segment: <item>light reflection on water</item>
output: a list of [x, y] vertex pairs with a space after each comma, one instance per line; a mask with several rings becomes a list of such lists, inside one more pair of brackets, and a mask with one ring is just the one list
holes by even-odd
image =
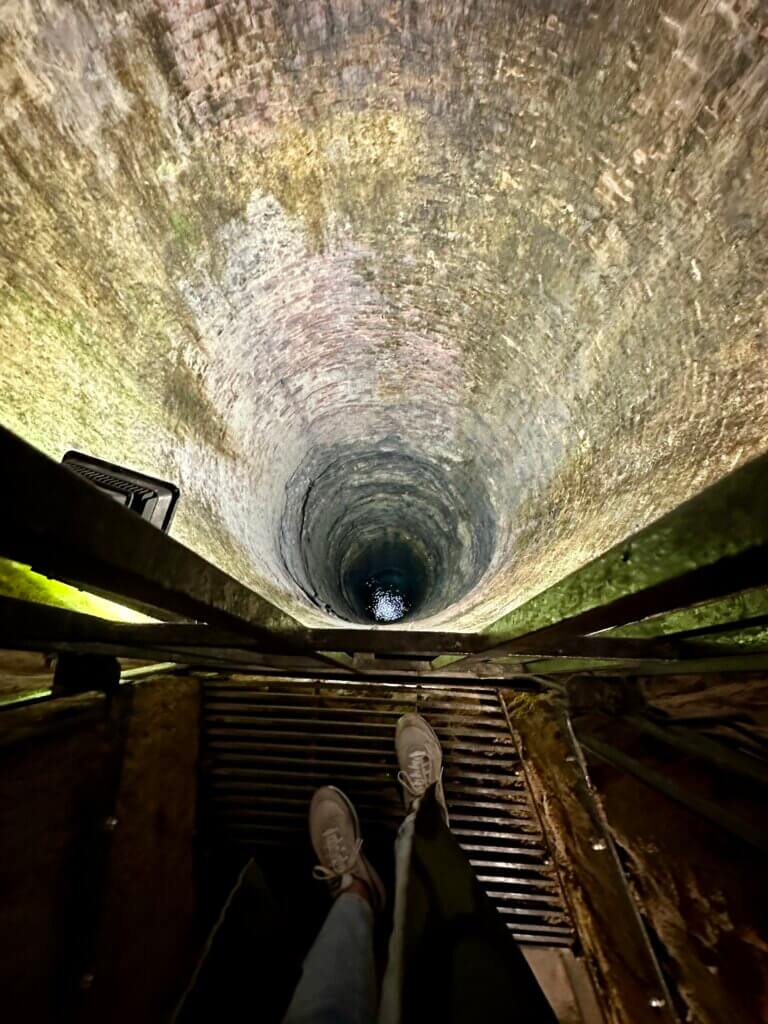
[[402, 619], [408, 610], [403, 596], [396, 588], [378, 586], [374, 581], [369, 581], [371, 588], [371, 596], [369, 606], [369, 610], [374, 620], [378, 622], [393, 622]]

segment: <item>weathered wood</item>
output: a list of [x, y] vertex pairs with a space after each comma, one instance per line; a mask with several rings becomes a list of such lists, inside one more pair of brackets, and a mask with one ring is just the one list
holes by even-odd
[[[682, 1007], [684, 1019], [702, 1024], [720, 1024], [725, 1021], [756, 1024], [764, 1019], [764, 994], [768, 972], [766, 955], [768, 891], [764, 850], [751, 846], [718, 824], [621, 767], [590, 755], [590, 777], [631, 875], [632, 889], [661, 946]], [[649, 736], [647, 732], [626, 728], [620, 719], [604, 720], [602, 724], [573, 719], [578, 734], [584, 729], [600, 729], [600, 737], [687, 794], [693, 792], [733, 816], [737, 816], [765, 834], [765, 788], [712, 763], [710, 759], [687, 754]], [[723, 718], [735, 713], [742, 720], [749, 686], [742, 684], [729, 693], [718, 684], [686, 692], [686, 714], [690, 715], [700, 700], [702, 715], [709, 714], [714, 700]], [[765, 702], [759, 696], [752, 707], [758, 721], [765, 727]]]
[[674, 720], [652, 719], [647, 715], [624, 715], [623, 721], [644, 733], [684, 753], [701, 758], [716, 766], [734, 774], [743, 776], [768, 789], [768, 761], [761, 761], [704, 734], [698, 729], [674, 725]]
[[[439, 655], [433, 669], [443, 671], [446, 657], [464, 655], [452, 661], [450, 673], [474, 673], [474, 666], [515, 655], [518, 659], [574, 659], [573, 669], [586, 661], [615, 661], [628, 670], [657, 662], [693, 661], [735, 653], [689, 643], [697, 636], [641, 639], [588, 636], [656, 614], [768, 583], [768, 543], [762, 542], [669, 579], [664, 579], [521, 636], [485, 647], [483, 637], [380, 629], [309, 630], [212, 565], [108, 499], [97, 490], [7, 432], [0, 429], [0, 456], [10, 468], [12, 489], [27, 496], [24, 507], [8, 502], [0, 509], [0, 552], [60, 577], [79, 580], [129, 602], [195, 618], [207, 623], [127, 625], [46, 609], [34, 611], [5, 600], [0, 609], [0, 644], [8, 648], [102, 652], [128, 657], [169, 658], [246, 665], [249, 653], [297, 658], [292, 668], [303, 671], [328, 666], [335, 672], [349, 670], [348, 656], [359, 653], [421, 657]], [[713, 505], [710, 492], [626, 542], [645, 550], [653, 537], [669, 531], [680, 518], [688, 522], [697, 504]], [[739, 493], [740, 482], [763, 480], [768, 461], [759, 460], [710, 491]], [[407, 669], [422, 674], [416, 660]], [[391, 662], [378, 669], [395, 670]], [[616, 560], [615, 550], [604, 557]], [[752, 538], [762, 535], [756, 526]]]
[[[722, 623], [715, 623], [667, 634], [670, 639], [676, 641], [696, 639], [742, 632], [757, 627], [768, 626], [768, 613], [739, 619], [735, 621]], [[722, 645], [717, 646], [722, 649]]]
[[0, 748], [7, 747], [29, 740], [65, 733], [72, 729], [81, 728], [88, 723], [103, 719], [105, 712], [105, 696], [100, 693], [89, 693], [73, 697], [62, 698], [54, 701], [41, 701], [24, 707], [4, 709], [0, 717]]
[[[642, 920], [633, 901], [602, 810], [596, 800], [586, 768], [562, 707], [553, 699], [524, 700], [524, 713], [517, 714], [514, 698], [508, 701], [513, 730], [520, 747], [523, 764], [563, 879], [563, 887], [579, 938], [594, 972], [601, 1007], [609, 1024], [661, 1024], [672, 1024], [677, 1018]], [[660, 1000], [663, 1005], [655, 1006], [651, 1000]]]
[[3, 897], [0, 901], [0, 981], [3, 993], [3, 1019], [36, 1021], [75, 1020], [75, 1007], [81, 997], [80, 982], [86, 967], [86, 948], [93, 925], [94, 903], [101, 898], [100, 874], [107, 835], [101, 827], [112, 806], [114, 747], [105, 697], [89, 695], [76, 698], [42, 702], [24, 708], [6, 709], [0, 715], [0, 726], [6, 743], [0, 745], [0, 869]]
[[193, 842], [199, 726], [199, 680], [159, 677], [156, 685], [120, 688], [128, 713], [116, 735], [114, 706], [98, 693], [46, 701], [0, 713], [0, 869], [3, 898], [0, 902], [0, 981], [3, 990], [4, 1020], [118, 1022], [168, 1019], [171, 999], [193, 969], [194, 886]]

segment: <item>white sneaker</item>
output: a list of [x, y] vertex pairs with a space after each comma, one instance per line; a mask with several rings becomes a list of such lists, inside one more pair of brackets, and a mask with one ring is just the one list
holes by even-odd
[[309, 828], [311, 841], [319, 862], [313, 870], [314, 878], [327, 882], [334, 898], [350, 888], [355, 880], [363, 881], [369, 892], [371, 904], [375, 911], [382, 909], [385, 903], [385, 890], [379, 876], [362, 852], [362, 841], [358, 816], [354, 806], [342, 791], [335, 787], [325, 786], [316, 791], [311, 801], [309, 813]]
[[403, 787], [406, 807], [410, 813], [416, 801], [421, 799], [430, 786], [436, 785], [436, 798], [443, 811], [445, 822], [449, 823], [447, 806], [442, 781], [442, 751], [439, 739], [433, 729], [423, 717], [416, 713], [409, 713], [400, 717], [397, 724], [395, 744], [400, 768], [398, 779]]

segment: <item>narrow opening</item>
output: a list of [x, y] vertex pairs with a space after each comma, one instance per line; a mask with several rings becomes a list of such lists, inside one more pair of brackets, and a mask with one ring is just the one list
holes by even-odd
[[418, 611], [422, 604], [426, 593], [428, 577], [427, 568], [419, 554], [406, 541], [394, 540], [385, 540], [368, 545], [360, 552], [341, 580], [342, 590], [350, 607], [362, 620], [385, 624], [397, 622]]
[[486, 486], [477, 464], [431, 459], [400, 446], [393, 437], [378, 444], [351, 442], [315, 448], [287, 482], [284, 511], [280, 525], [280, 547], [286, 569], [312, 603], [329, 614], [346, 621], [383, 625], [428, 617], [447, 608], [471, 590], [488, 567], [495, 545], [495, 517]]

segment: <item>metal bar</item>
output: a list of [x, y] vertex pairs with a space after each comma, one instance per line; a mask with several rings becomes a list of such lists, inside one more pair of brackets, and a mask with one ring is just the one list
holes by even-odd
[[308, 652], [321, 651], [426, 655], [472, 651], [486, 642], [477, 634], [429, 633], [369, 629], [294, 630], [290, 635], [265, 630], [244, 632], [224, 629], [200, 623], [123, 623], [47, 605], [0, 597], [0, 621], [12, 626], [18, 645], [56, 642], [124, 645], [128, 648], [145, 646], [151, 648], [233, 648], [260, 653], [277, 654], [295, 653], [299, 647]]
[[[506, 916], [534, 916], [538, 917], [542, 914], [540, 910], [533, 910], [529, 908], [507, 907], [501, 907], [498, 911]], [[561, 923], [567, 925], [567, 917], [563, 914], [552, 913], [547, 915], [547, 920], [552, 924], [556, 925]], [[568, 930], [573, 931], [569, 926]]]
[[[287, 641], [284, 635], [263, 631], [255, 643], [237, 633], [199, 624], [125, 624], [59, 608], [0, 596], [0, 645], [17, 649], [111, 654], [131, 658], [174, 658], [192, 664], [225, 664], [234, 668], [251, 666], [256, 658], [268, 654], [278, 658], [299, 651], [312, 658], [315, 634], [308, 630], [305, 635], [313, 641], [309, 646], [304, 638]], [[676, 649], [645, 640], [617, 640], [583, 637], [584, 650], [572, 647], [573, 655], [625, 658], [631, 655], [656, 658], [710, 653], [710, 648]], [[387, 668], [373, 663], [374, 671], [365, 671], [365, 677], [388, 675], [402, 676], [415, 673], [397, 665]], [[410, 634], [373, 631], [378, 643], [388, 636], [404, 646]], [[339, 631], [339, 636], [365, 645], [366, 630]], [[324, 664], [316, 658], [312, 661], [292, 662], [288, 667], [293, 670], [314, 668]], [[554, 654], [568, 645], [535, 645], [542, 652], [549, 646]], [[431, 634], [414, 634], [419, 646], [426, 642]], [[278, 670], [285, 667], [272, 660], [268, 665]], [[480, 638], [475, 636], [467, 647], [475, 645]], [[339, 672], [346, 673], [350, 670], [338, 665]], [[722, 656], [723, 648], [711, 649]], [[451, 670], [466, 662], [455, 662]], [[336, 631], [326, 631], [332, 638]], [[362, 679], [363, 672], [355, 672]]]
[[[541, 692], [541, 685], [534, 679], [510, 672], [509, 675], [491, 679], [473, 674], [453, 672], [448, 668], [442, 672], [426, 671], [422, 673], [392, 671], [384, 673], [356, 673], [323, 669], [308, 671], [293, 670], [255, 663], [240, 666], [241, 670], [253, 676], [264, 676], [288, 680], [310, 687], [322, 682], [351, 683], [367, 685], [371, 683], [419, 687], [426, 683], [448, 685], [460, 689], [467, 688], [470, 693], [481, 682], [494, 688], [510, 689], [519, 692]], [[211, 659], [188, 657], [188, 664], [193, 666], [211, 664]]]
[[[721, 654], [726, 650], [722, 645], [713, 645], [678, 643], [676, 638], [619, 638], [579, 635], [571, 637], [555, 635], [555, 631], [567, 624], [563, 623], [556, 627], [549, 627], [540, 634], [531, 634], [498, 646], [481, 648], [475, 643], [475, 653], [451, 664], [451, 668], [469, 665], [508, 653], [513, 653], [516, 657], [528, 659], [550, 658], [631, 661], [679, 661]], [[551, 637], [547, 635], [551, 629]]]
[[768, 544], [762, 543], [750, 547], [738, 554], [728, 555], [710, 564], [695, 568], [680, 575], [619, 598], [603, 606], [590, 609], [533, 635], [550, 639], [591, 633], [628, 624], [662, 613], [718, 599], [745, 590], [768, 585]]
[[[103, 654], [136, 659], [158, 658], [165, 661], [170, 657], [189, 663], [223, 663], [231, 667], [246, 666], [266, 652], [274, 657], [305, 657], [303, 662], [292, 661], [288, 666], [293, 670], [332, 667], [343, 672], [349, 671], [334, 659], [315, 652], [298, 633], [290, 637], [265, 630], [249, 629], [247, 643], [241, 634], [222, 631], [208, 625], [155, 623], [145, 624], [127, 624], [48, 605], [0, 596], [0, 647], [17, 650], [39, 650], [45, 652]], [[209, 642], [201, 649], [188, 644], [201, 636]]]
[[[628, 663], [612, 665], [605, 662], [583, 665], [578, 670], [580, 674], [596, 673], [602, 676], [622, 676], [635, 675], [649, 676], [653, 675], [708, 674], [742, 672], [757, 672], [768, 669], [768, 652], [755, 654], [727, 655], [719, 658], [693, 659], [684, 662]], [[575, 670], [574, 666], [561, 660], [536, 661], [530, 668], [537, 676], [544, 675], [550, 677], [562, 674], [574, 674]], [[555, 685], [555, 680], [550, 678], [546, 681], [551, 685]]]
[[621, 720], [633, 726], [639, 730], [685, 753], [704, 758], [722, 769], [744, 776], [761, 785], [768, 786], [768, 763], [734, 750], [694, 729], [677, 727], [674, 722], [662, 719], [652, 720], [644, 715], [623, 715]]
[[0, 426], [0, 462], [4, 468], [4, 485], [8, 493], [23, 495], [23, 501], [4, 501], [0, 507], [0, 554], [48, 575], [104, 591], [123, 602], [245, 631], [256, 640], [267, 631], [283, 632], [287, 638], [303, 631], [299, 623], [273, 604], [114, 501], [77, 475], [52, 460]]
[[[511, 846], [502, 846], [490, 845], [482, 846], [471, 844], [461, 843], [463, 850], [467, 853], [477, 853], [500, 854], [523, 856], [540, 857], [540, 852], [535, 849]], [[474, 838], [473, 834], [469, 833], [469, 838]], [[456, 817], [452, 815], [452, 820]], [[463, 834], [467, 835], [466, 830]]]
[[[206, 710], [210, 715], [210, 721], [225, 727], [234, 724], [242, 726], [245, 732], [261, 724], [270, 727], [274, 725], [278, 727], [294, 725], [304, 713], [310, 714], [317, 709], [316, 720], [324, 726], [342, 728], [349, 724], [343, 718], [330, 717], [338, 713], [338, 709], [325, 706], [318, 702], [316, 709], [306, 705], [292, 705], [284, 708], [273, 704], [263, 706], [234, 704], [221, 704], [214, 702], [206, 705]], [[358, 727], [362, 730], [377, 730], [388, 736], [400, 713], [396, 710], [380, 712], [382, 721], [378, 721], [379, 716], [375, 710], [363, 707], [359, 709], [363, 719]], [[489, 742], [491, 746], [497, 746], [496, 741], [502, 738], [494, 724], [490, 723], [485, 727], [472, 728], [460, 722], [457, 727], [456, 738], [461, 737], [466, 745], [475, 739]], [[447, 711], [429, 716], [437, 721], [450, 721]], [[364, 737], [375, 739], [375, 734]]]
[[[271, 758], [273, 752], [296, 752], [296, 743], [274, 741], [268, 738], [264, 739], [250, 731], [242, 737], [241, 742], [211, 740], [211, 749], [224, 758], [230, 755], [242, 755], [246, 758], [266, 758], [268, 751]], [[510, 774], [515, 766], [509, 759], [503, 761], [471, 756], [462, 753], [462, 763], [478, 768], [489, 766], [495, 771]], [[319, 757], [336, 749], [340, 737], [332, 740], [325, 736], [317, 741], [312, 740], [310, 745], [305, 742], [306, 756]], [[344, 747], [345, 754], [364, 755], [371, 757], [391, 758], [391, 744], [384, 748], [374, 748], [358, 746], [348, 743]], [[254, 753], [254, 746], [258, 746], [258, 753]]]
[[647, 785], [669, 797], [710, 822], [740, 838], [755, 848], [768, 852], [768, 834], [765, 829], [755, 828], [746, 822], [725, 810], [720, 806], [679, 786], [662, 773], [641, 763], [636, 759], [591, 735], [579, 733], [579, 741], [583, 748], [593, 755], [634, 776]]
[[[292, 657], [271, 656], [274, 660], [264, 660], [258, 655], [227, 649], [221, 650], [212, 648], [201, 651], [194, 649], [153, 648], [142, 646], [133, 647], [122, 644], [71, 644], [60, 642], [27, 644], [21, 648], [5, 630], [0, 622], [0, 648], [12, 650], [38, 650], [44, 653], [94, 655], [107, 655], [118, 658], [180, 664], [190, 668], [203, 668], [216, 669], [227, 672], [246, 672], [259, 676], [306, 676], [310, 673], [340, 682], [357, 678], [362, 678], [339, 666], [334, 671], [326, 672], [328, 664], [319, 654], [316, 658], [299, 655]], [[468, 680], [475, 677], [465, 676]]]
[[509, 923], [508, 926], [518, 944], [523, 946], [542, 945], [547, 947], [560, 946], [569, 946], [570, 943], [554, 941], [551, 937], [534, 935], [524, 932], [514, 931]]
[[[436, 675], [426, 668], [423, 673], [397, 669], [387, 671], [365, 672], [346, 668], [305, 647], [299, 633], [290, 642], [283, 635], [248, 628], [248, 636], [257, 635], [266, 650], [284, 652], [266, 655], [241, 644], [237, 648], [168, 646], [150, 645], [148, 639], [166, 627], [162, 625], [135, 626], [117, 623], [65, 609], [0, 596], [0, 648], [15, 650], [37, 650], [47, 653], [65, 652], [100, 654], [139, 660], [175, 661], [194, 667], [217, 668], [228, 671], [287, 678], [312, 676], [307, 682], [356, 681], [360, 683], [383, 682], [405, 682], [429, 676], [430, 682], [444, 682], [456, 687], [475, 687], [480, 679], [475, 674], [446, 672]], [[183, 637], [186, 626], [168, 625], [169, 635]], [[521, 681], [512, 685], [517, 689], [538, 689], [538, 684]]]
[[[543, 944], [571, 946], [573, 938], [552, 878], [552, 867], [543, 846], [494, 689], [399, 685], [384, 687], [343, 683], [339, 688], [314, 686], [311, 691], [271, 685], [259, 700], [257, 682], [237, 688], [207, 687], [203, 708], [206, 773], [204, 791], [214, 834], [274, 851], [304, 842], [306, 803], [320, 781], [346, 784], [363, 822], [369, 848], [387, 849], [404, 812], [395, 778], [397, 769], [393, 738], [394, 719], [409, 707], [418, 707], [428, 716], [444, 743], [444, 782], [454, 830], [481, 878], [504, 894], [502, 906], [528, 913], [506, 918], [515, 930]], [[488, 723], [491, 727], [470, 729], [479, 737], [480, 749], [462, 735], [468, 726]], [[214, 709], [248, 709], [246, 716], [218, 715]], [[267, 734], [277, 718], [284, 723], [279, 736]], [[236, 697], [234, 704], [222, 699], [222, 694]], [[245, 718], [245, 728], [234, 723]], [[505, 745], [492, 742], [501, 736]]]
[[551, 880], [531, 878], [519, 876], [495, 875], [476, 874], [475, 876], [477, 881], [482, 884], [499, 884], [526, 889], [531, 888], [535, 890], [542, 890], [546, 892], [558, 893], [558, 887]]
[[470, 860], [470, 865], [480, 870], [493, 869], [500, 869], [522, 871], [528, 871], [550, 875], [554, 873], [554, 870], [551, 866], [539, 864], [498, 860], [488, 860], [476, 857], [472, 857]]
[[399, 630], [388, 628], [308, 630], [308, 643], [315, 649], [323, 650], [393, 655], [405, 654], [435, 656], [442, 654], [471, 652], [481, 649], [488, 641], [480, 634], [426, 632]]
[[609, 857], [610, 864], [605, 867], [604, 880], [616, 895], [615, 912], [625, 917], [627, 923], [632, 923], [632, 944], [641, 958], [637, 961], [642, 967], [644, 975], [650, 967], [650, 975], [658, 986], [661, 1002], [661, 1017], [670, 1022], [677, 1022], [678, 1016], [674, 1008], [666, 978], [660, 964], [639, 909], [631, 890], [604, 810], [596, 795], [581, 742], [576, 735], [570, 715], [563, 711], [562, 718], [565, 734], [577, 771], [576, 791], [600, 838]]
[[[697, 627], [668, 634], [675, 641], [695, 639], [717, 635], [739, 632], [753, 628], [764, 626], [768, 626], [768, 614], [762, 614], [734, 621]], [[716, 645], [718, 649], [722, 651], [722, 645]], [[715, 645], [709, 645], [711, 650], [715, 648]]]
[[[124, 624], [61, 608], [0, 596], [0, 649], [101, 654], [140, 660], [176, 661], [195, 666], [240, 670], [263, 675], [311, 675], [318, 680], [356, 679], [361, 682], [399, 680], [432, 675], [427, 665], [421, 673], [397, 668], [372, 672], [365, 672], [344, 667], [306, 646], [303, 634], [296, 633], [290, 638], [267, 630], [247, 629], [247, 638], [196, 624]], [[449, 672], [439, 676], [459, 686], [461, 680], [477, 683], [476, 675]], [[182, 642], [202, 635], [211, 641], [209, 646], [189, 647]], [[225, 641], [236, 643], [236, 647], [216, 646]], [[164, 646], [159, 641], [164, 639], [174, 642]]]
[[[673, 578], [621, 597], [604, 606], [594, 607], [532, 633], [490, 646], [482, 651], [451, 663], [450, 670], [466, 669], [479, 662], [510, 654], [533, 651], [539, 643], [549, 644], [551, 649], [559, 644], [573, 656], [571, 640], [574, 636], [617, 627], [664, 612], [729, 595], [744, 590], [768, 584], [768, 545], [760, 544], [735, 555], [725, 557], [713, 564], [700, 567]], [[601, 640], [584, 636], [586, 640]], [[637, 652], [633, 658], [641, 660]]]
[[[621, 541], [608, 551], [504, 616], [486, 630], [489, 644], [533, 635], [591, 608], [604, 607], [627, 594], [644, 591], [664, 581], [684, 576], [689, 570], [714, 563], [723, 558], [768, 544], [768, 455], [763, 455], [742, 466], [634, 535]], [[685, 605], [703, 600], [696, 593]]]
[[[287, 802], [295, 804], [300, 810], [281, 811], [266, 807], [261, 809], [252, 807], [255, 798], [252, 794], [233, 802], [232, 798], [216, 791], [217, 806], [223, 803], [231, 804], [225, 808], [217, 807], [215, 820], [228, 830], [235, 829], [249, 830], [257, 833], [265, 827], [279, 830], [281, 826], [279, 819], [296, 824], [297, 829], [304, 831], [306, 827], [304, 820], [308, 801], [312, 793], [308, 790], [304, 797], [285, 798]], [[379, 826], [388, 830], [392, 828], [392, 823], [402, 811], [402, 804], [379, 801], [376, 805], [362, 803], [356, 796], [355, 805], [358, 811], [365, 815], [386, 815], [388, 819]], [[485, 849], [497, 849], [501, 852], [512, 853], [541, 861], [546, 855], [541, 845], [535, 843], [528, 847], [489, 847]], [[467, 830], [457, 832], [452, 829], [456, 835], [474, 839], [482, 838], [486, 833]], [[516, 841], [526, 841], [533, 837], [524, 833], [511, 833], [510, 838], [516, 837]], [[465, 851], [481, 848], [462, 844]]]
[[[461, 719], [476, 715], [479, 706], [495, 709], [495, 699], [489, 699], [489, 691], [495, 696], [495, 691], [485, 685], [480, 694], [476, 685], [481, 680], [474, 680], [475, 686], [455, 686], [455, 680], [450, 679], [446, 682], [437, 681], [431, 676], [424, 680], [419, 679], [416, 685], [404, 684], [411, 700], [424, 700], [426, 693], [430, 694], [430, 706], [440, 714], [450, 714], [454, 718], [453, 707], [462, 712]], [[325, 706], [320, 702], [326, 691], [316, 683], [314, 698], [311, 690], [304, 689], [296, 693], [278, 695], [265, 688], [260, 693], [254, 690], [251, 679], [235, 679], [228, 680], [209, 680], [206, 684], [206, 694], [211, 694], [214, 700], [242, 700], [250, 705], [261, 707], [292, 708], [293, 704], [283, 703], [275, 705], [275, 701], [300, 701], [304, 706], [308, 700], [315, 699], [311, 708], [346, 715], [353, 709], [336, 704]], [[335, 697], [344, 696], [364, 713], [364, 705], [374, 705], [371, 713], [384, 715], [396, 713], [391, 710], [385, 710], [387, 693], [401, 691], [402, 684], [395, 685], [374, 698], [370, 694], [367, 676], [363, 683], [348, 679], [333, 692]], [[491, 726], [498, 730], [499, 724], [497, 719], [476, 721], [474, 716], [471, 723], [472, 727]], [[456, 702], [460, 694], [463, 703]]]
[[[448, 668], [443, 672], [417, 672], [357, 673], [322, 669], [302, 670], [255, 663], [246, 665], [241, 663], [238, 669], [252, 676], [262, 676], [294, 682], [309, 687], [325, 682], [331, 682], [341, 684], [354, 683], [362, 685], [381, 684], [419, 687], [424, 683], [449, 684], [457, 689], [467, 688], [470, 694], [479, 682], [488, 683], [494, 688], [510, 689], [519, 692], [541, 692], [541, 685], [534, 679], [511, 674], [508, 678], [501, 677], [490, 680], [473, 674], [463, 673], [452, 673]], [[203, 666], [212, 664], [212, 658], [196, 657], [187, 658], [187, 663], [193, 666]], [[237, 671], [238, 667], [231, 664], [223, 667]]]
[[[526, 893], [523, 898], [527, 902], [532, 902], [549, 903], [559, 905], [559, 896], [543, 893]], [[486, 893], [491, 899], [502, 902], [516, 900], [520, 898], [521, 894], [513, 891], [491, 890]]]
[[[458, 650], [476, 650], [484, 640], [480, 635], [467, 636], [450, 634], [440, 634], [354, 630], [306, 631], [288, 638], [284, 634], [262, 631], [253, 639], [242, 634], [199, 623], [123, 623], [65, 609], [0, 596], [0, 645], [19, 650], [65, 651], [79, 653], [110, 653], [119, 656], [141, 658], [143, 653], [152, 652], [149, 657], [176, 655], [179, 660], [225, 656], [233, 664], [247, 664], [250, 654], [286, 656], [300, 651], [311, 657], [318, 650], [351, 650], [357, 653], [369, 653], [391, 642], [393, 653], [423, 651], [448, 653]], [[572, 646], [572, 657], [666, 659], [723, 652], [723, 648], [692, 648], [649, 640], [584, 638]], [[377, 673], [409, 671], [407, 666], [373, 661], [369, 670]], [[559, 656], [567, 645], [534, 644], [538, 656]]]
[[[498, 839], [507, 839], [511, 841], [530, 841], [538, 847], [539, 851], [543, 852], [541, 845], [542, 838], [539, 828], [531, 822], [532, 831], [519, 833], [514, 831], [493, 831], [473, 829], [461, 829], [451, 828], [455, 835], [471, 838]], [[498, 824], [509, 825], [509, 817], [490, 819], [484, 816], [456, 815], [452, 810], [451, 821], [462, 820], [468, 820], [481, 826], [485, 823], [491, 822]]]
[[254, 652], [276, 654], [294, 653], [299, 649], [311, 650], [294, 639], [289, 641], [284, 635], [261, 630], [254, 631], [253, 639], [244, 637], [243, 632], [226, 631], [202, 624], [154, 623], [139, 624], [119, 622], [59, 607], [0, 596], [0, 640], [3, 644], [13, 642], [16, 650], [48, 648], [62, 643], [71, 651], [79, 644], [86, 654], [90, 645], [108, 645], [133, 650], [145, 647], [150, 649], [212, 647], [240, 647]]
[[[265, 721], [257, 715], [255, 719], [258, 727], [251, 727], [240, 731], [238, 737], [248, 741], [255, 740], [260, 743], [272, 746], [285, 744], [287, 740], [304, 740], [306, 733], [298, 728], [304, 723], [299, 719], [287, 720], [295, 726], [293, 730], [273, 727], [281, 724], [273, 718]], [[469, 738], [460, 738], [455, 734], [451, 740], [441, 744], [444, 749], [454, 750], [460, 748], [470, 750], [473, 754], [484, 753], [497, 755], [505, 751], [515, 754], [512, 744], [485, 743]], [[379, 735], [367, 735], [356, 733], [355, 742], [359, 744], [365, 743], [377, 750], [391, 752], [391, 725], [375, 724], [381, 731]], [[207, 730], [211, 744], [215, 747], [218, 741], [229, 746], [234, 746], [229, 730], [223, 730], [212, 727]], [[334, 743], [348, 740], [348, 734], [341, 732], [325, 732], [317, 736], [317, 742]], [[213, 706], [206, 705], [206, 710], [212, 721]], [[322, 724], [326, 726], [333, 724], [326, 719], [322, 719]], [[359, 728], [371, 728], [371, 723], [365, 723]]]
[[[0, 553], [58, 577], [76, 580], [134, 605], [199, 619], [212, 624], [128, 626], [73, 615], [54, 621], [55, 611], [40, 612], [38, 620], [12, 630], [7, 622], [3, 642], [8, 647], [15, 632], [17, 647], [170, 658], [210, 667], [242, 667], [254, 672], [295, 673], [329, 662], [332, 673], [317, 677], [327, 681], [344, 678], [349, 670], [317, 649], [418, 656], [471, 652], [440, 676], [464, 681], [473, 663], [512, 654], [527, 658], [630, 659], [635, 662], [700, 658], [708, 652], [665, 639], [627, 639], [578, 635], [605, 629], [691, 602], [719, 596], [768, 581], [765, 544], [628, 595], [514, 639], [478, 650], [484, 638], [459, 634], [433, 634], [383, 629], [307, 630], [270, 602], [104, 496], [95, 488], [0, 427], [0, 457], [7, 467], [7, 487], [26, 495], [25, 507], [6, 502], [0, 511]], [[376, 682], [425, 676], [417, 662], [400, 669], [394, 661], [376, 667], [375, 662], [355, 669], [354, 676]], [[768, 461], [763, 460], [732, 475], [753, 484], [767, 475]], [[285, 664], [251, 661], [265, 655], [313, 659]], [[656, 524], [637, 537], [646, 537], [661, 527]], [[500, 678], [492, 683], [505, 687], [510, 680]]]
[[[212, 773], [219, 781], [236, 780], [245, 782], [265, 776], [273, 776], [279, 770], [281, 780], [286, 786], [293, 780], [300, 780], [309, 773], [315, 776], [334, 769], [334, 777], [356, 780], [358, 776], [337, 774], [336, 769], [357, 768], [371, 773], [371, 778], [390, 780], [394, 778], [394, 766], [387, 763], [346, 760], [319, 759], [309, 756], [303, 757], [299, 751], [294, 758], [252, 754], [245, 758], [241, 755], [216, 755]], [[444, 786], [449, 793], [460, 785], [462, 794], [474, 794], [482, 796], [496, 796], [504, 800], [498, 807], [510, 810], [515, 803], [526, 809], [528, 804], [527, 794], [514, 788], [466, 785], [463, 780], [490, 781], [489, 776], [472, 772], [464, 772], [460, 779], [447, 779]]]
[[[324, 726], [343, 726], [349, 723], [341, 719], [324, 718], [324, 714], [332, 714], [337, 710], [318, 705], [317, 708], [301, 706], [284, 709], [278, 705], [253, 706], [229, 705], [214, 704], [206, 704], [206, 711], [210, 717], [210, 721], [224, 725], [241, 724], [244, 732], [250, 733], [254, 723], [263, 724], [268, 727], [294, 724], [301, 720], [294, 717], [277, 716], [271, 712], [284, 710], [310, 713], [318, 711], [317, 720]], [[458, 727], [455, 736], [465, 738], [465, 745], [474, 744], [473, 736], [479, 740], [493, 740], [500, 735], [493, 723], [488, 723], [488, 729], [470, 729], [463, 726]], [[363, 721], [359, 725], [360, 729], [372, 729], [381, 730], [389, 738], [394, 722]], [[398, 711], [380, 712], [394, 720], [402, 714]], [[360, 709], [362, 715], [377, 716], [377, 711]], [[441, 716], [431, 713], [430, 719], [440, 720]], [[212, 727], [209, 733], [213, 736], [217, 735], [217, 730]], [[490, 746], [496, 748], [500, 745], [492, 742]], [[445, 712], [442, 717], [448, 717]]]
[[509, 928], [522, 928], [527, 931], [540, 933], [542, 940], [545, 940], [549, 937], [554, 938], [560, 937], [565, 938], [573, 935], [573, 930], [566, 926], [549, 924], [517, 923], [507, 922]]

